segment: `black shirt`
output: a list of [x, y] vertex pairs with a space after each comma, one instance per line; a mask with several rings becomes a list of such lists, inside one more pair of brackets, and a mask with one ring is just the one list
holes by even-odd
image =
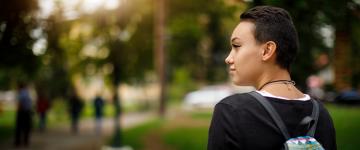
[[[220, 101], [215, 107], [209, 131], [208, 146], [208, 150], [280, 150], [286, 140], [279, 130], [270, 116], [262, 105], [254, 98], [246, 93], [244, 94], [236, 94], [228, 97]], [[310, 116], [312, 111], [312, 101], [286, 100], [270, 97], [266, 97], [277, 111], [284, 122], [288, 130], [291, 137], [304, 136], [308, 131], [307, 126], [299, 126], [300, 121], [306, 116]], [[315, 134], [315, 139], [327, 150], [336, 150], [335, 131], [332, 120], [328, 112], [320, 102], [319, 104], [320, 110], [318, 122]]]

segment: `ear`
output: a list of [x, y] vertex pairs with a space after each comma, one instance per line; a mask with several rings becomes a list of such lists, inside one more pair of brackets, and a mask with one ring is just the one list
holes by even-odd
[[262, 60], [265, 61], [272, 59], [270, 58], [275, 58], [275, 54], [276, 50], [277, 47], [275, 42], [271, 41], [269, 41], [265, 43], [261, 46], [263, 47], [262, 50], [263, 48], [262, 53]]

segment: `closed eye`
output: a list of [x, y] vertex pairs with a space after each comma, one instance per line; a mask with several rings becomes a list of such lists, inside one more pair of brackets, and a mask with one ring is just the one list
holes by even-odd
[[240, 45], [232, 44], [232, 47], [236, 48], [241, 47]]

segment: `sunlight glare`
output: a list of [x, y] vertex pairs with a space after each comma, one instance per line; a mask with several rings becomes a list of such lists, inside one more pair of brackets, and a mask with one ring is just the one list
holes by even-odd
[[111, 10], [116, 9], [119, 5], [120, 1], [118, 0], [106, 0], [105, 5], [104, 4], [105, 9]]
[[58, 6], [62, 6], [63, 12], [62, 10], [64, 17], [68, 20], [70, 20], [78, 18], [82, 13], [89, 14], [93, 13], [99, 10], [100, 9], [113, 10], [119, 7], [119, 6], [123, 0], [39, 0], [39, 4], [40, 10], [38, 16], [43, 19], [47, 18], [55, 12], [57, 11], [55, 10], [61, 8]]
[[33, 47], [32, 51], [33, 50], [34, 55], [39, 56], [39, 55], [43, 55], [46, 51], [47, 45], [47, 40], [45, 38], [41, 38], [39, 39], [34, 43]]

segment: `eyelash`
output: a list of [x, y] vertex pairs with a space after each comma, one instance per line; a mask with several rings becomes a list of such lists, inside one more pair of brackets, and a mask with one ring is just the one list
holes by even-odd
[[232, 47], [237, 48], [242, 46], [238, 45], [232, 44]]

